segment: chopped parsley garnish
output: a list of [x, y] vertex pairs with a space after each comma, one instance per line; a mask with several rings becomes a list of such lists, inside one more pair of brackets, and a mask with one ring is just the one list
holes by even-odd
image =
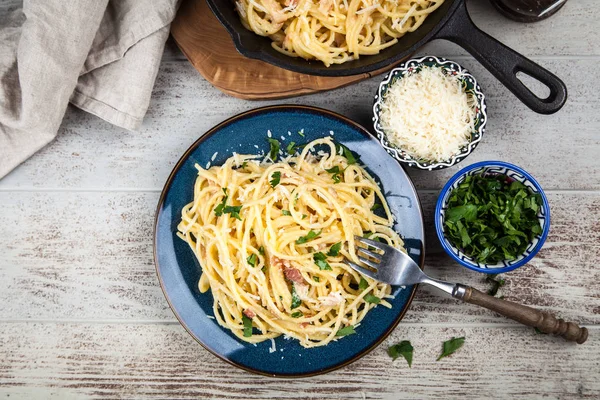
[[294, 242], [297, 244], [303, 244], [309, 241], [314, 239], [320, 235], [322, 231], [320, 229], [318, 232], [311, 230], [310, 230], [307, 235], [301, 237]]
[[350, 325], [338, 330], [335, 335], [335, 336], [342, 337], [340, 336], [345, 336], [356, 333], [353, 326], [351, 325]]
[[292, 215], [290, 211], [288, 210], [282, 210], [282, 214], [286, 216], [290, 216]]
[[379, 304], [381, 300], [379, 297], [373, 295], [373, 294], [370, 293], [364, 296], [364, 298], [365, 302], [375, 304]]
[[363, 291], [368, 288], [369, 285], [367, 281], [362, 277], [359, 283], [359, 288], [362, 292]]
[[244, 160], [242, 164], [241, 168], [244, 169], [247, 167], [248, 161], [246, 160]]
[[371, 208], [370, 210], [373, 211], [377, 210], [377, 209], [382, 207], [382, 205], [378, 203], [375, 203]]
[[438, 361], [443, 358], [449, 356], [463, 346], [465, 339], [465, 337], [454, 338], [453, 336], [453, 338], [447, 341], [443, 342], [443, 347], [442, 352], [436, 361]]
[[410, 342], [405, 340], [400, 342], [397, 344], [393, 345], [388, 348], [388, 355], [395, 360], [401, 356], [405, 358], [409, 366], [412, 367], [413, 351], [413, 347]]
[[240, 206], [225, 206], [223, 210], [223, 213], [230, 214], [232, 218], [233, 217], [239, 220], [241, 220], [239, 213], [241, 211], [242, 207], [241, 204]]
[[302, 214], [302, 218], [300, 219], [304, 219], [308, 217], [307, 216], [306, 214]]
[[260, 255], [264, 255], [265, 254], [265, 250], [263, 246], [260, 246], [258, 250]]
[[305, 137], [305, 135], [303, 131], [303, 130], [299, 131], [298, 130], [298, 134], [302, 137]]
[[341, 241], [331, 246], [330, 250], [328, 251], [327, 256], [331, 256], [334, 257], [339, 255], [342, 245]]
[[227, 188], [222, 188], [225, 195], [221, 202], [215, 207], [214, 211], [217, 216], [221, 216], [224, 214], [229, 214], [236, 219], [241, 220], [239, 213], [243, 206], [225, 206], [228, 199]]
[[297, 294], [295, 289], [295, 285], [292, 285], [292, 296], [291, 309], [293, 309], [299, 307], [301, 304], [301, 300], [299, 296]]
[[449, 241], [480, 263], [494, 264], [503, 260], [514, 260], [525, 251], [534, 237], [543, 232], [537, 216], [543, 202], [540, 194], [534, 194], [524, 185], [517, 181], [511, 181], [504, 175], [473, 175], [466, 178], [450, 195], [447, 209], [445, 215], [444, 229]]
[[291, 314], [292, 319], [293, 318], [298, 318], [303, 316], [303, 313], [300, 311], [298, 311]]
[[338, 143], [336, 146], [337, 153], [340, 154], [340, 153], [346, 158], [349, 165], [355, 164], [357, 161], [356, 157], [354, 155], [350, 149], [343, 145]]
[[294, 149], [296, 143], [293, 141], [291, 142], [290, 142], [286, 148], [286, 150], [290, 155]]
[[497, 275], [490, 275], [486, 277], [486, 281], [490, 283], [493, 286], [488, 290], [487, 294], [491, 295], [492, 296], [496, 296], [500, 288], [505, 285], [505, 280], [502, 278], [498, 278]]
[[225, 195], [220, 204], [215, 207], [214, 211], [217, 216], [221, 216], [223, 214], [223, 210], [225, 206], [227, 199], [228, 199], [227, 188], [222, 188], [222, 192], [223, 191]]
[[278, 154], [280, 150], [280, 143], [277, 139], [269, 138], [268, 139], [270, 145], [270, 149], [269, 156], [272, 161], [276, 161]]
[[247, 259], [248, 264], [254, 267], [256, 266], [257, 256], [257, 255], [253, 253]]
[[313, 276], [312, 279], [316, 282], [320, 282], [320, 280], [319, 276]]
[[280, 183], [281, 173], [280, 171], [275, 171], [271, 176], [270, 184], [273, 188], [279, 184]]
[[313, 254], [313, 259], [315, 263], [320, 269], [321, 270], [332, 270], [331, 266], [327, 263], [326, 259], [327, 257], [324, 253], [320, 252], [318, 252]]
[[[369, 231], [365, 231], [363, 235], [364, 238], [370, 239], [378, 241], [382, 243], [385, 243], [383, 239], [381, 237], [377, 237], [373, 238], [372, 237], [376, 233]], [[369, 249], [372, 249], [372, 247], [369, 247]]]
[[295, 206], [299, 198], [299, 194], [297, 192], [294, 197], [294, 204]]
[[246, 337], [251, 337], [252, 335], [252, 319], [243, 314], [242, 315], [242, 319], [244, 328], [243, 331], [243, 336]]
[[326, 173], [327, 172], [332, 174], [332, 178], [335, 184], [340, 183], [341, 179], [341, 171], [338, 165], [333, 167], [329, 169], [326, 169]]

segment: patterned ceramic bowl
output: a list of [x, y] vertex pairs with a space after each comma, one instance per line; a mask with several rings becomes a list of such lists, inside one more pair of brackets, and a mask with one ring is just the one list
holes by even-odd
[[[373, 123], [379, 141], [390, 155], [400, 162], [412, 167], [427, 170], [443, 169], [451, 166], [465, 159], [476, 147], [483, 137], [487, 120], [485, 97], [474, 77], [465, 69], [455, 62], [433, 56], [426, 56], [421, 58], [408, 60], [389, 72], [381, 83], [375, 96], [373, 108]], [[382, 103], [385, 98], [388, 88], [398, 80], [409, 74], [419, 72], [424, 66], [433, 67], [440, 67], [447, 75], [457, 75], [462, 82], [465, 92], [470, 93], [477, 99], [476, 120], [475, 126], [469, 143], [461, 149], [460, 153], [445, 161], [440, 162], [418, 159], [412, 156], [400, 147], [390, 143], [380, 121], [380, 114], [382, 107]]]
[[[499, 161], [485, 161], [473, 164], [461, 170], [450, 179], [442, 190], [438, 198], [435, 211], [435, 224], [437, 235], [445, 251], [461, 265], [476, 271], [493, 274], [504, 273], [515, 269], [525, 264], [533, 258], [542, 247], [548, 235], [550, 224], [550, 211], [548, 201], [540, 185], [529, 173], [514, 165]], [[504, 260], [496, 264], [482, 264], [464, 253], [446, 238], [444, 230], [444, 218], [451, 192], [455, 189], [470, 175], [481, 175], [484, 174], [499, 174], [506, 175], [511, 179], [523, 183], [532, 193], [540, 194], [543, 203], [538, 214], [542, 230], [541, 234], [533, 238], [525, 252], [514, 260]]]

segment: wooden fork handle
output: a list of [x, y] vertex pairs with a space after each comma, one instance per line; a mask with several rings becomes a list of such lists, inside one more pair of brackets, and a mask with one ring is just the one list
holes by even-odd
[[588, 330], [584, 327], [580, 327], [576, 324], [572, 322], [566, 322], [562, 319], [558, 319], [554, 316], [548, 313], [529, 307], [491, 296], [471, 287], [465, 286], [458, 291], [459, 296], [455, 296], [466, 302], [484, 307], [528, 326], [534, 327], [545, 333], [558, 335], [569, 341], [574, 341], [580, 344], [584, 343], [587, 339], [588, 335]]

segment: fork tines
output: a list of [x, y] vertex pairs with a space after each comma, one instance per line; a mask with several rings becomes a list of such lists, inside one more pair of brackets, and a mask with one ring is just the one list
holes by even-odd
[[[367, 248], [357, 246], [357, 251], [358, 258], [360, 262], [369, 267], [377, 270], [379, 264], [382, 260], [382, 255]], [[380, 247], [381, 243], [366, 239], [359, 236], [355, 236], [356, 241], [360, 244], [368, 246], [372, 249], [377, 249], [382, 250], [384, 249]], [[359, 254], [358, 253], [361, 253], [369, 258], [364, 257]], [[371, 246], [372, 243], [375, 246]]]
[[370, 246], [382, 251], [385, 251], [386, 247], [383, 243], [369, 239], [359, 236], [355, 235], [354, 237], [356, 241], [362, 244]]

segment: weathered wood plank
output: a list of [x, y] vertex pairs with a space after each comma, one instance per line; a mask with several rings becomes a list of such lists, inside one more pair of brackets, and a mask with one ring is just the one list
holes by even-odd
[[[399, 326], [385, 343], [354, 364], [326, 375], [296, 380], [268, 378], [247, 373], [216, 358], [201, 347], [179, 325], [21, 323], [0, 325], [0, 395], [23, 398], [30, 397], [115, 398], [166, 398], [289, 399], [312, 398], [355, 399], [443, 398], [479, 399], [484, 398], [511, 398], [592, 399], [600, 397], [600, 384], [598, 380], [600, 343], [595, 337], [599, 331], [592, 330], [592, 339], [583, 345], [576, 345], [551, 337], [536, 334], [531, 330], [516, 327], [488, 328], [460, 328]], [[409, 369], [402, 358], [393, 362], [386, 353], [387, 345], [409, 339], [415, 348], [413, 367]], [[459, 336], [466, 336], [465, 346], [451, 357], [435, 362], [443, 341]]]
[[[468, 0], [468, 7], [471, 17], [478, 27], [507, 45], [528, 57], [541, 56], [559, 56], [600, 55], [600, 33], [592, 28], [600, 18], [600, 9], [597, 5], [596, 0], [582, 0], [572, 1], [565, 5], [562, 10], [549, 19], [536, 23], [524, 24], [515, 22], [504, 17], [487, 1], [475, 0]], [[445, 55], [452, 57], [464, 57], [467, 53], [459, 47], [440, 40], [430, 43], [419, 52], [424, 54]], [[174, 42], [170, 40], [167, 45], [167, 49], [164, 60], [185, 60], [184, 56], [177, 48]]]
[[[195, 139], [216, 124], [237, 113], [268, 104], [308, 104], [335, 110], [370, 127], [372, 97], [380, 80], [376, 78], [345, 88], [325, 93], [276, 102], [248, 102], [224, 95], [204, 81], [188, 63], [171, 62], [162, 64], [150, 108], [140, 132], [130, 132], [116, 128], [97, 118], [74, 109], [69, 110], [57, 139], [0, 181], [0, 190], [35, 188], [114, 189], [160, 189], [177, 160]], [[520, 165], [534, 175], [546, 189], [600, 189], [600, 168], [596, 160], [600, 150], [600, 115], [597, 111], [600, 102], [593, 79], [600, 80], [596, 60], [553, 60], [546, 63], [565, 80], [570, 92], [570, 99], [559, 113], [549, 116], [538, 115], [528, 109], [486, 71], [472, 60], [463, 62], [479, 79], [488, 99], [489, 122], [487, 132], [481, 144], [466, 161], [464, 165], [482, 160], [499, 159]], [[420, 189], [439, 189], [458, 168], [432, 172], [410, 171]]]
[[[0, 193], [0, 223], [3, 233], [0, 240], [0, 320], [116, 320], [175, 321], [159, 287], [154, 268], [152, 252], [153, 216], [159, 193], [37, 192]], [[600, 324], [600, 293], [597, 285], [600, 275], [596, 265], [600, 255], [600, 193], [562, 193], [549, 193], [552, 211], [553, 225], [545, 247], [529, 265], [506, 275], [507, 285], [502, 292], [508, 299], [540, 307], [584, 324]], [[416, 323], [509, 323], [509, 321], [488, 311], [443, 297], [432, 289], [421, 287], [405, 321]], [[440, 248], [432, 226], [436, 193], [424, 192], [422, 197], [427, 225], [427, 270], [434, 276], [487, 289], [484, 276], [461, 267], [451, 261]]]

